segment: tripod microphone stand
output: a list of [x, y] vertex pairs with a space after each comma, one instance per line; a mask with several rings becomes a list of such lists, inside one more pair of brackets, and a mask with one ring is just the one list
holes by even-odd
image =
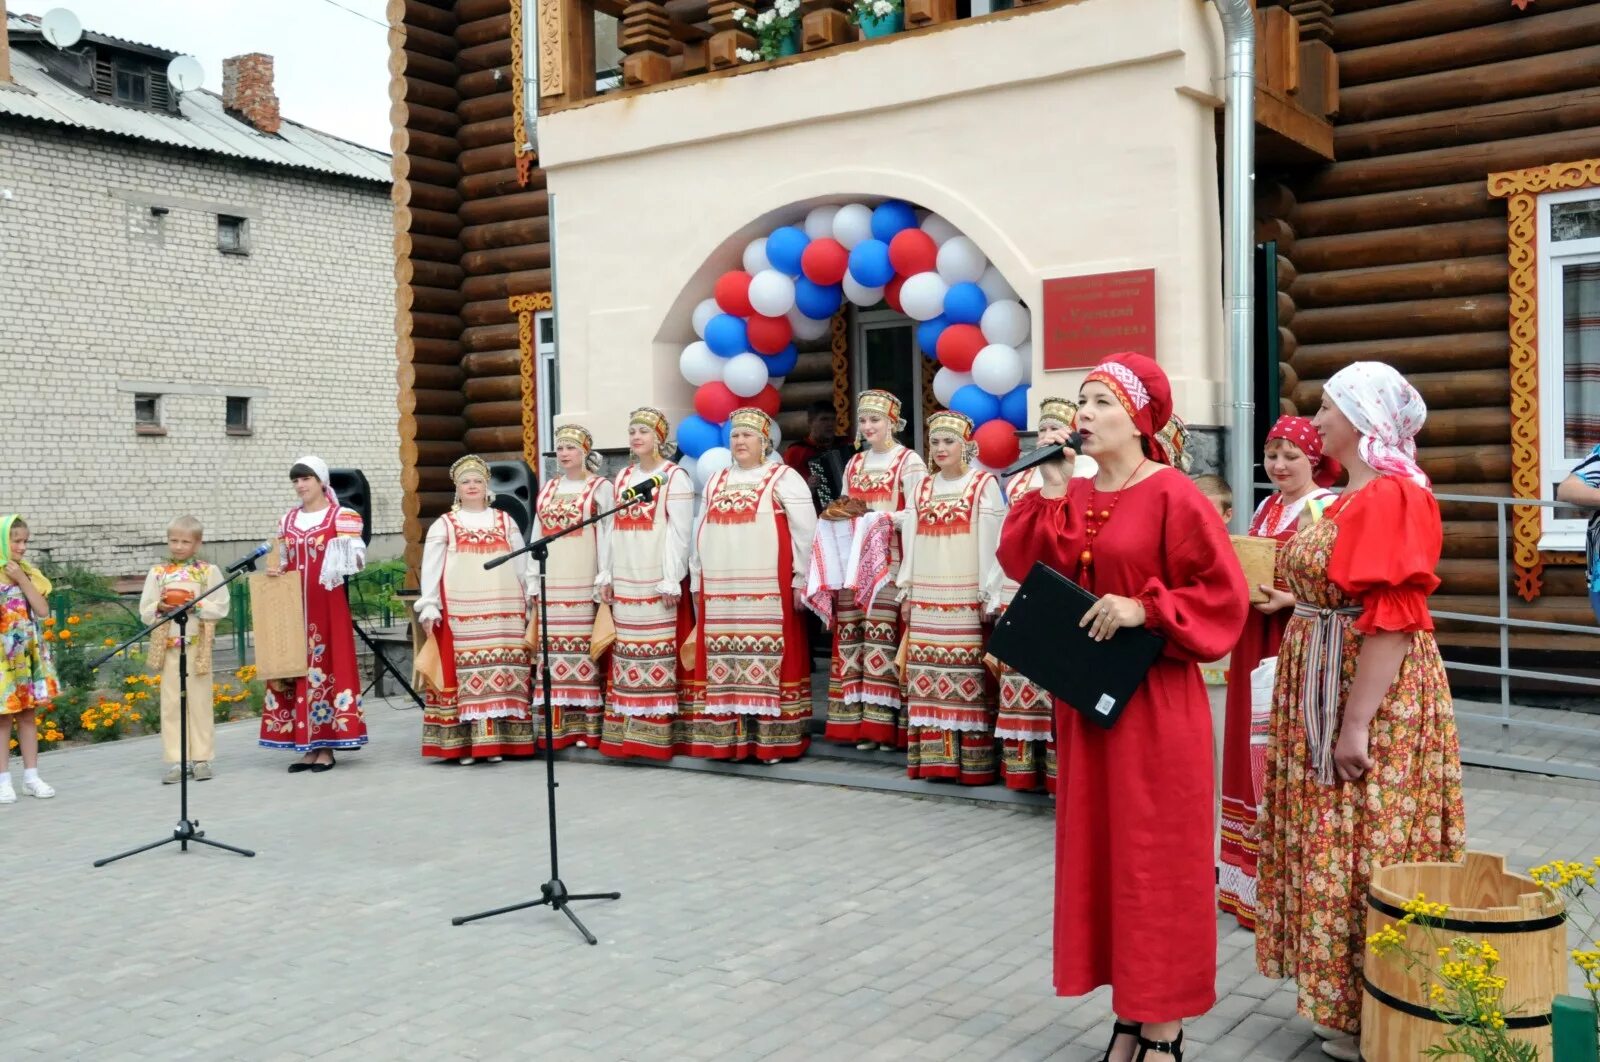
[[94, 862], [93, 866], [98, 868], [119, 860], [175, 842], [179, 843], [181, 851], [186, 852], [191, 841], [252, 858], [255, 852], [206, 838], [197, 821], [189, 818], [188, 791], [188, 744], [189, 730], [186, 626], [189, 617], [201, 600], [226, 587], [255, 566], [253, 555], [232, 567], [223, 581], [170, 612], [159, 615], [155, 621], [130, 638], [101, 656], [90, 666], [97, 668], [142, 639], [170, 623], [175, 623], [178, 631], [178, 645], [180, 768], [180, 818], [170, 836]]
[[548, 906], [565, 914], [591, 946], [599, 942], [569, 907], [570, 902], [589, 900], [619, 900], [621, 892], [572, 894], [559, 876], [556, 795], [557, 782], [555, 777], [552, 690], [546, 585], [549, 544], [649, 498], [662, 484], [647, 479], [631, 490], [638, 491], [614, 507], [531, 543], [519, 550], [484, 563], [485, 569], [497, 567], [524, 553], [531, 553], [538, 565], [539, 593], [541, 695], [543, 708], [550, 853], [550, 879], [540, 886], [541, 898], [452, 919], [455, 926], [536, 906]]

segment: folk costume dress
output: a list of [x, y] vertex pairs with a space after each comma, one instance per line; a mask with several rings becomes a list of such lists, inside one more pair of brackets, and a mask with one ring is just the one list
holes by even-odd
[[[602, 664], [593, 659], [590, 652], [597, 607], [597, 575], [610, 567], [611, 518], [551, 542], [547, 567], [547, 612], [551, 663], [554, 748], [565, 748], [581, 741], [590, 747], [599, 747], [604, 713]], [[545, 483], [536, 502], [540, 535], [551, 535], [575, 526], [614, 506], [615, 488], [609, 479], [591, 474], [581, 481], [562, 476]], [[537, 570], [529, 568], [530, 594], [538, 596]], [[537, 706], [537, 740], [543, 741], [542, 709]], [[537, 620], [538, 600], [533, 601], [534, 616]], [[536, 690], [535, 702], [543, 695]]]
[[734, 466], [716, 473], [707, 483], [694, 558], [699, 622], [693, 709], [683, 722], [687, 753], [713, 759], [758, 759], [765, 762], [799, 758], [808, 749], [811, 714], [811, 664], [803, 614], [794, 608], [794, 589], [803, 588], [817, 521], [806, 481], [786, 464], [771, 462], [749, 469]]
[[430, 528], [426, 540], [416, 609], [421, 620], [438, 619], [432, 633], [438, 647], [444, 686], [424, 689], [422, 756], [445, 760], [532, 756], [536, 748], [535, 720], [530, 702], [531, 652], [525, 639], [528, 628], [527, 559], [521, 558], [487, 571], [483, 564], [521, 549], [525, 541], [509, 515], [493, 507], [478, 511], [457, 508], [440, 516]]
[[923, 480], [916, 495], [914, 519], [907, 521], [905, 555], [898, 581], [909, 603], [906, 664], [906, 707], [908, 719], [908, 777], [989, 785], [995, 780], [994, 713], [990, 677], [984, 664], [986, 587], [993, 584], [997, 545], [1005, 510], [998, 481], [989, 473], [971, 468], [954, 481], [937, 472]]
[[[1214, 895], [1214, 764], [1211, 708], [1198, 664], [1221, 657], [1238, 639], [1248, 594], [1226, 530], [1208, 501], [1185, 475], [1170, 467], [1116, 492], [1100, 491], [1091, 480], [1071, 479], [1064, 499], [1030, 492], [1017, 499], [1005, 522], [998, 555], [1007, 575], [1020, 580], [1041, 560], [1097, 595], [1114, 594], [1136, 599], [1146, 611], [1146, 628], [1166, 639], [1164, 650], [1114, 726], [1104, 730], [1059, 701], [1056, 705], [1057, 754], [1054, 985], [1059, 996], [1079, 996], [1109, 983], [1115, 1014], [1127, 1021], [1166, 1021], [1203, 1014], [1215, 1001], [1217, 922]], [[1085, 382], [1110, 380], [1144, 436], [1152, 458], [1161, 462], [1149, 440], [1171, 417], [1170, 383], [1150, 358], [1123, 353], [1090, 373]]]
[[[42, 617], [34, 617], [22, 586], [12, 582], [2, 569], [11, 562], [10, 537], [18, 516], [9, 515], [0, 520], [0, 716], [16, 715], [47, 706], [60, 692], [59, 678], [47, 644], [43, 639]], [[19, 560], [19, 566], [41, 596], [47, 597], [53, 588], [50, 580], [31, 563]], [[10, 737], [8, 727], [0, 740]]]
[[[830, 666], [827, 721], [824, 736], [831, 741], [854, 744], [865, 740], [899, 748], [906, 747], [908, 734], [903, 704], [903, 691], [895, 660], [902, 632], [899, 610], [890, 593], [879, 593], [870, 614], [863, 611], [850, 590], [839, 592], [835, 612], [835, 637]], [[874, 511], [909, 514], [916, 491], [929, 474], [921, 456], [898, 443], [886, 452], [870, 450], [854, 455], [846, 465], [843, 488], [846, 496], [861, 501]], [[899, 527], [890, 537], [889, 581], [897, 579], [902, 561], [901, 531]]]
[[[192, 762], [210, 762], [214, 757], [214, 699], [212, 665], [216, 622], [227, 616], [230, 602], [226, 593], [217, 592], [203, 598], [190, 613], [187, 622], [187, 644], [182, 655], [187, 657], [188, 759]], [[180, 759], [182, 712], [179, 672], [179, 627], [172, 622], [153, 632], [144, 664], [161, 677], [160, 692], [161, 733], [165, 763], [177, 763]], [[185, 561], [170, 560], [154, 566], [148, 573], [141, 595], [139, 613], [142, 624], [151, 624], [164, 609], [163, 597], [168, 594], [200, 596], [223, 582], [219, 567], [194, 557]]]
[[350, 749], [367, 744], [367, 734], [361, 703], [362, 686], [355, 650], [353, 624], [344, 579], [359, 572], [365, 557], [360, 514], [339, 505], [331, 489], [324, 489], [331, 504], [313, 513], [296, 506], [285, 514], [278, 533], [285, 543], [284, 570], [301, 572], [309, 673], [286, 684], [268, 683], [258, 741], [264, 747], [306, 752], [318, 749]]
[[[1243, 928], [1254, 929], [1259, 841], [1253, 834], [1260, 804], [1262, 777], [1259, 767], [1271, 727], [1252, 715], [1251, 674], [1263, 660], [1276, 655], [1291, 609], [1265, 614], [1251, 607], [1238, 643], [1231, 652], [1227, 683], [1221, 783], [1221, 841], [1218, 898], [1220, 909], [1233, 914]], [[1248, 535], [1286, 542], [1296, 534], [1303, 512], [1314, 520], [1336, 496], [1324, 486], [1316, 486], [1295, 502], [1285, 502], [1280, 491], [1261, 502], [1250, 522]], [[1338, 466], [1321, 455], [1321, 440], [1306, 417], [1282, 417], [1269, 434], [1268, 439], [1283, 438], [1295, 443], [1312, 461], [1317, 484], [1334, 481]], [[1280, 589], [1288, 589], [1280, 573], [1275, 581]]]
[[[612, 646], [609, 690], [601, 737], [601, 751], [609, 756], [670, 759], [675, 750], [680, 703], [690, 677], [680, 658], [680, 647], [689, 641], [694, 625], [688, 584], [689, 548], [693, 517], [693, 484], [686, 470], [668, 461], [649, 474], [633, 465], [619, 473], [614, 483], [618, 493], [656, 473], [668, 479], [648, 500], [633, 504], [613, 517], [609, 569], [599, 577], [614, 590], [612, 610], [616, 636]], [[665, 599], [668, 593], [680, 595], [675, 606]]]

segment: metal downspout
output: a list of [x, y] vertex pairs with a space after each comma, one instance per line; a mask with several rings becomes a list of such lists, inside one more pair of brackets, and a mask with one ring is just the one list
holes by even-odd
[[1222, 21], [1226, 52], [1226, 86], [1223, 231], [1224, 239], [1224, 283], [1231, 420], [1226, 475], [1236, 495], [1233, 524], [1235, 532], [1245, 532], [1252, 509], [1255, 462], [1253, 372], [1254, 290], [1254, 159], [1256, 27], [1252, 0], [1213, 0]]
[[537, 0], [521, 0], [521, 22], [523, 67], [521, 91], [522, 95], [524, 127], [519, 132], [523, 139], [523, 151], [537, 151], [538, 82], [539, 62], [537, 35]]

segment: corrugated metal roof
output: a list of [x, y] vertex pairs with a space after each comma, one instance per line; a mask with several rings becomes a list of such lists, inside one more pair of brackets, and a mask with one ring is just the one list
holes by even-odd
[[[0, 85], [0, 113], [144, 140], [180, 148], [277, 165], [385, 183], [391, 182], [390, 156], [284, 119], [278, 135], [264, 134], [225, 113], [220, 96], [205, 90], [186, 92], [179, 99], [179, 115], [155, 113], [93, 99], [54, 79], [27, 50], [12, 50], [12, 75], [16, 85]], [[7, 15], [7, 30], [37, 35], [37, 25], [16, 15]]]

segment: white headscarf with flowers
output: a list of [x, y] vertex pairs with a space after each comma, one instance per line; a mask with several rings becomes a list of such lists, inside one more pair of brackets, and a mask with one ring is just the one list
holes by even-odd
[[1372, 468], [1382, 473], [1404, 476], [1425, 489], [1430, 486], [1428, 478], [1417, 463], [1415, 438], [1426, 420], [1427, 408], [1419, 393], [1398, 371], [1383, 362], [1356, 362], [1337, 372], [1325, 385], [1326, 395], [1359, 432], [1358, 455]]

